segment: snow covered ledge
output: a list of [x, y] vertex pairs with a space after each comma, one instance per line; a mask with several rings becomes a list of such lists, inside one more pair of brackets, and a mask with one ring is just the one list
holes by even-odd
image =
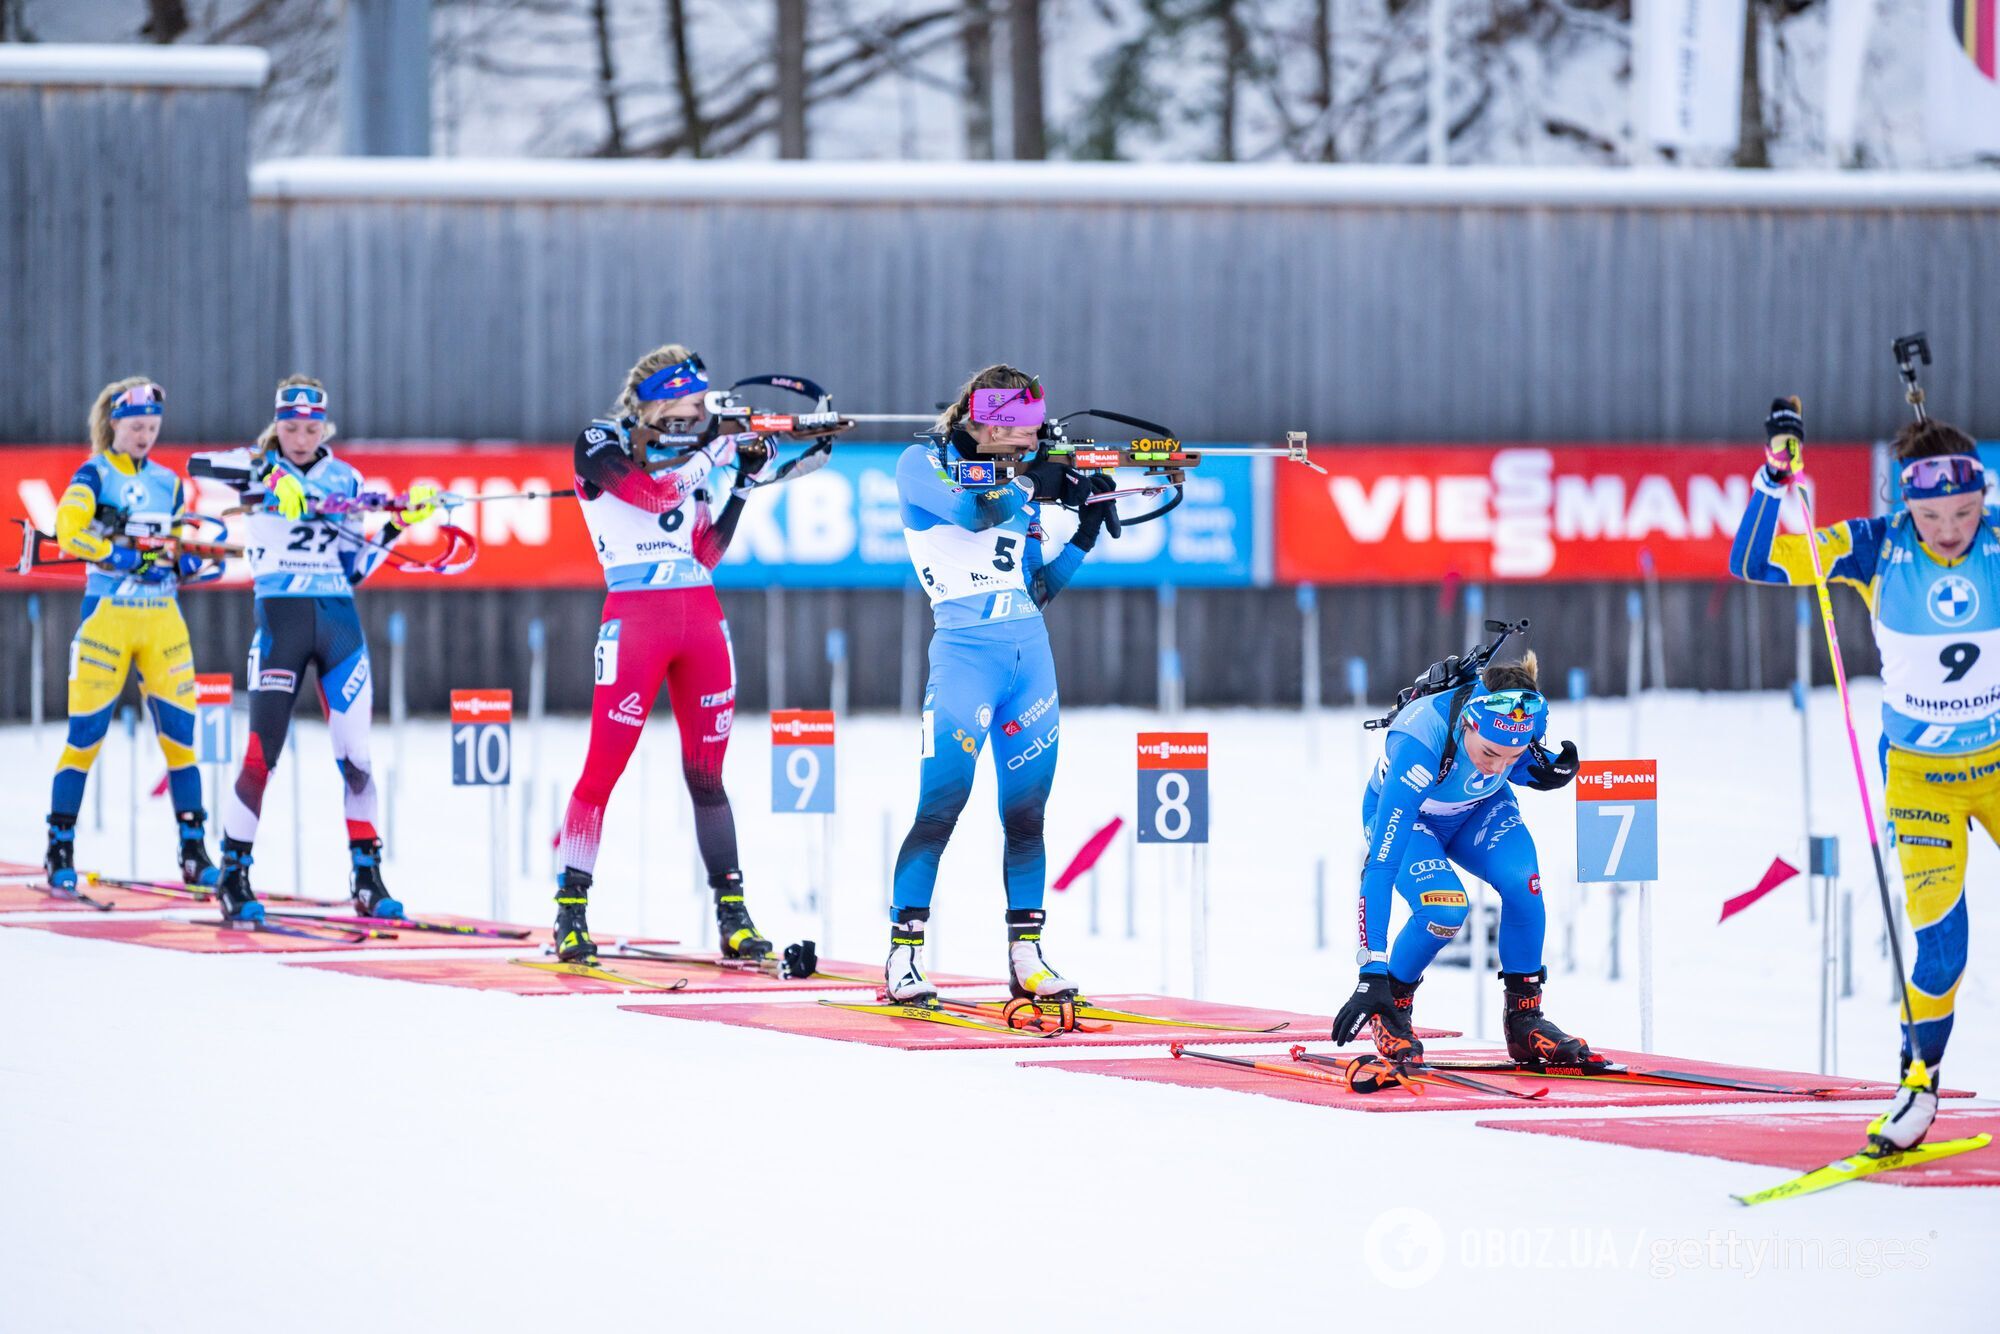
[[1867, 210], [2000, 208], [2000, 172], [1863, 172], [1481, 167], [1453, 168], [1288, 164], [991, 163], [918, 161], [646, 162], [586, 160], [327, 157], [268, 160], [252, 168], [252, 197], [261, 201], [401, 201], [576, 202], [593, 201], [895, 203], [1035, 203], [1306, 206]]
[[0, 85], [122, 86], [260, 89], [268, 77], [270, 58], [263, 49], [243, 46], [171, 46], [108, 44], [0, 43]]

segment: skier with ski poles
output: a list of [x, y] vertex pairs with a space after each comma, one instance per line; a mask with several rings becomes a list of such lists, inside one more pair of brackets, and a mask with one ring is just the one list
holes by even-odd
[[250, 738], [223, 816], [223, 865], [217, 892], [221, 914], [228, 922], [260, 923], [265, 915], [249, 878], [264, 793], [284, 748], [296, 699], [308, 666], [316, 667], [318, 691], [345, 791], [344, 804], [350, 852], [350, 894], [358, 915], [399, 919], [404, 907], [388, 891], [381, 874], [382, 842], [375, 828], [377, 797], [369, 755], [374, 680], [353, 591], [391, 555], [390, 547], [403, 530], [432, 516], [437, 488], [418, 485], [375, 537], [366, 537], [340, 504], [361, 494], [361, 476], [330, 450], [336, 432], [324, 384], [310, 377], [294, 374], [278, 384], [272, 418], [251, 448], [194, 456], [189, 473], [222, 481], [240, 491], [248, 512], [247, 558], [253, 576], [257, 627], [248, 652], [246, 683], [250, 700]]
[[[1897, 341], [1898, 359], [1916, 415], [1892, 442], [1904, 503], [1889, 513], [1815, 528], [1809, 536], [1777, 535], [1780, 512], [1801, 470], [1805, 427], [1798, 399], [1775, 399], [1765, 421], [1767, 449], [1731, 551], [1730, 573], [1752, 582], [1800, 586], [1846, 583], [1859, 592], [1868, 608], [1883, 667], [1881, 762], [1893, 845], [1903, 873], [1905, 904], [1918, 949], [1903, 992], [1902, 1084], [1888, 1111], [1869, 1126], [1871, 1144], [1881, 1153], [1910, 1149], [1925, 1140], [1937, 1113], [1940, 1064], [1953, 1026], [1954, 1001], [1967, 961], [1968, 913], [1963, 895], [1970, 821], [2000, 838], [2000, 513], [1987, 502], [1988, 476], [1970, 436], [1929, 417], [1915, 382], [1914, 353], [1930, 358], [1920, 335]], [[1851, 737], [1864, 804], [1867, 800], [1858, 739]], [[1831, 603], [1821, 596], [1831, 644]], [[1888, 894], [1877, 853], [1886, 914]]]
[[[1046, 871], [1042, 824], [1057, 759], [1060, 718], [1056, 675], [1042, 610], [1070, 581], [1103, 531], [1119, 536], [1115, 501], [1089, 502], [1116, 488], [1109, 474], [1084, 475], [1042, 446], [1046, 409], [1040, 379], [1003, 363], [981, 370], [962, 387], [926, 437], [904, 451], [897, 465], [897, 482], [907, 545], [936, 617], [924, 703], [919, 806], [896, 860], [886, 990], [891, 1002], [935, 1006], [936, 991], [924, 972], [925, 939], [940, 858], [973, 785], [979, 755], [992, 735], [1002, 825], [1010, 990], [1017, 1001], [1074, 1009], [1079, 989], [1047, 963], [1041, 948]], [[1044, 561], [1041, 506], [1052, 501], [1078, 510], [1077, 532], [1059, 554]]]
[[75, 826], [87, 779], [108, 730], [127, 676], [136, 666], [146, 707], [168, 766], [168, 783], [178, 827], [180, 869], [185, 884], [213, 885], [218, 874], [207, 853], [201, 779], [194, 752], [195, 680], [189, 634], [177, 601], [178, 586], [198, 572], [203, 562], [171, 545], [140, 547], [125, 537], [135, 523], [163, 534], [176, 533], [187, 517], [186, 487], [170, 469], [149, 457], [162, 428], [165, 390], [144, 376], [115, 380], [98, 393], [87, 418], [91, 454], [77, 470], [56, 508], [56, 544], [68, 557], [89, 563], [79, 627], [71, 646], [68, 686], [68, 732], [53, 781], [44, 866], [50, 886], [65, 893], [76, 893]]
[[[631, 757], [659, 690], [666, 686], [680, 735], [684, 778], [694, 807], [697, 844], [713, 891], [721, 951], [726, 958], [764, 958], [772, 949], [748, 913], [731, 806], [721, 776], [733, 720], [736, 682], [728, 626], [710, 578], [732, 537], [746, 497], [759, 480], [774, 473], [775, 449], [755, 432], [724, 434], [708, 409], [710, 381], [702, 360], [684, 345], [670, 343], [650, 351], [630, 369], [612, 414], [589, 422], [574, 445], [575, 491], [609, 587], [595, 647], [595, 681], [588, 751], [562, 825], [555, 939], [561, 961], [591, 964], [598, 955], [586, 918], [606, 803]], [[735, 467], [728, 500], [714, 517], [709, 507], [717, 473]]]
[[[1552, 792], [1570, 783], [1578, 768], [1578, 748], [1567, 740], [1553, 753], [1543, 743], [1549, 712], [1532, 651], [1517, 663], [1495, 664], [1490, 660], [1507, 637], [1527, 627], [1493, 622], [1494, 642], [1430, 667], [1401, 697], [1388, 719], [1384, 751], [1362, 800], [1366, 858], [1360, 880], [1358, 986], [1336, 1016], [1331, 1038], [1344, 1046], [1370, 1024], [1380, 1063], [1364, 1092], [1396, 1081], [1399, 1065], [1422, 1060], [1422, 1047], [1412, 1028], [1414, 994], [1433, 958], [1468, 920], [1469, 901], [1453, 862], [1496, 888], [1502, 901], [1497, 953], [1505, 997], [1505, 1035], [1510, 1058], [1526, 1067], [1601, 1065], [1584, 1040], [1566, 1033], [1542, 1014], [1545, 918], [1535, 843], [1521, 816], [1512, 783]], [[1389, 945], [1390, 892], [1407, 902], [1412, 916]]]

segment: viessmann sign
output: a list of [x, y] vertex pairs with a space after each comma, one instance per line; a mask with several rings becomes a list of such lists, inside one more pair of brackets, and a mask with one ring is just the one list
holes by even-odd
[[[1629, 580], [1639, 575], [1641, 550], [1648, 550], [1663, 578], [1713, 578], [1725, 575], [1731, 540], [1751, 497], [1750, 475], [1760, 459], [1755, 446], [1616, 445], [1315, 447], [1311, 457], [1328, 475], [1281, 465], [1275, 472], [1274, 574], [1280, 582], [1345, 583], [1432, 582], [1451, 577], [1484, 580]], [[1806, 452], [1820, 522], [1872, 514], [1870, 446], [1814, 444]], [[1788, 502], [1783, 513], [1785, 531], [1803, 531], [1798, 507]]]

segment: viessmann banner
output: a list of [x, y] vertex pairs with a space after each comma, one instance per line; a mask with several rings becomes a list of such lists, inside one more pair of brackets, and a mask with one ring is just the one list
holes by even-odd
[[[830, 464], [815, 475], [752, 496], [715, 582], [724, 587], [898, 587], [916, 580], [902, 535], [894, 472], [903, 445], [849, 443], [836, 447]], [[1120, 541], [1101, 541], [1076, 582], [1081, 586], [1246, 586], [1254, 582], [1257, 548], [1254, 459], [1231, 457], [1205, 463], [1188, 479], [1186, 502], [1163, 520], [1130, 529]], [[579, 507], [573, 499], [496, 501], [459, 507], [452, 519], [480, 540], [478, 561], [452, 586], [601, 587], [602, 577]], [[360, 472], [368, 490], [401, 491], [422, 482], [467, 495], [502, 495], [572, 486], [572, 452], [568, 445], [399, 445], [341, 441], [336, 452]], [[28, 518], [44, 531], [53, 531], [55, 505], [85, 454], [81, 446], [0, 447], [0, 518]], [[194, 482], [192, 504], [201, 512], [219, 515], [236, 501], [233, 491], [216, 483]], [[419, 558], [441, 551], [435, 520], [415, 528], [397, 547]], [[184, 478], [191, 453], [228, 446], [160, 446], [154, 456]], [[442, 585], [436, 575], [406, 574], [390, 565], [373, 577], [385, 584]], [[1159, 499], [1132, 497], [1120, 502], [1129, 509], [1151, 508]], [[1054, 536], [1070, 532], [1068, 516], [1050, 517]], [[241, 562], [232, 562], [227, 582], [247, 582]], [[1138, 485], [1139, 477], [1120, 475], [1121, 485]], [[9, 532], [8, 565], [16, 552]]]
[[[1281, 583], [1430, 583], [1453, 577], [1471, 580], [1632, 580], [1641, 573], [1641, 551], [1649, 551], [1661, 578], [1715, 578], [1725, 575], [1731, 540], [1748, 504], [1759, 452], [1755, 447], [1678, 445], [1424, 446], [1315, 447], [1310, 454], [1328, 475], [1279, 463], [1274, 474], [1274, 573]], [[1871, 445], [1814, 443], [1806, 451], [1816, 517], [1822, 524], [1873, 513]], [[1783, 509], [1784, 531], [1804, 531], [1798, 505], [1789, 501]]]

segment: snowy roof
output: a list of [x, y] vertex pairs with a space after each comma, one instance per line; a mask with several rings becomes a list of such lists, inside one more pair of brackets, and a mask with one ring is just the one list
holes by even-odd
[[80, 44], [0, 42], [0, 85], [94, 85], [179, 87], [260, 88], [266, 81], [271, 60], [263, 49], [244, 46], [160, 46], [136, 44]]
[[1771, 171], [1480, 167], [1452, 168], [1295, 164], [1161, 164], [1048, 162], [824, 161], [611, 162], [596, 160], [323, 157], [271, 160], [252, 168], [252, 193], [264, 200], [725, 201], [997, 203], [1006, 202], [1132, 204], [1832, 209], [1972, 209], [2000, 207], [2000, 173]]

